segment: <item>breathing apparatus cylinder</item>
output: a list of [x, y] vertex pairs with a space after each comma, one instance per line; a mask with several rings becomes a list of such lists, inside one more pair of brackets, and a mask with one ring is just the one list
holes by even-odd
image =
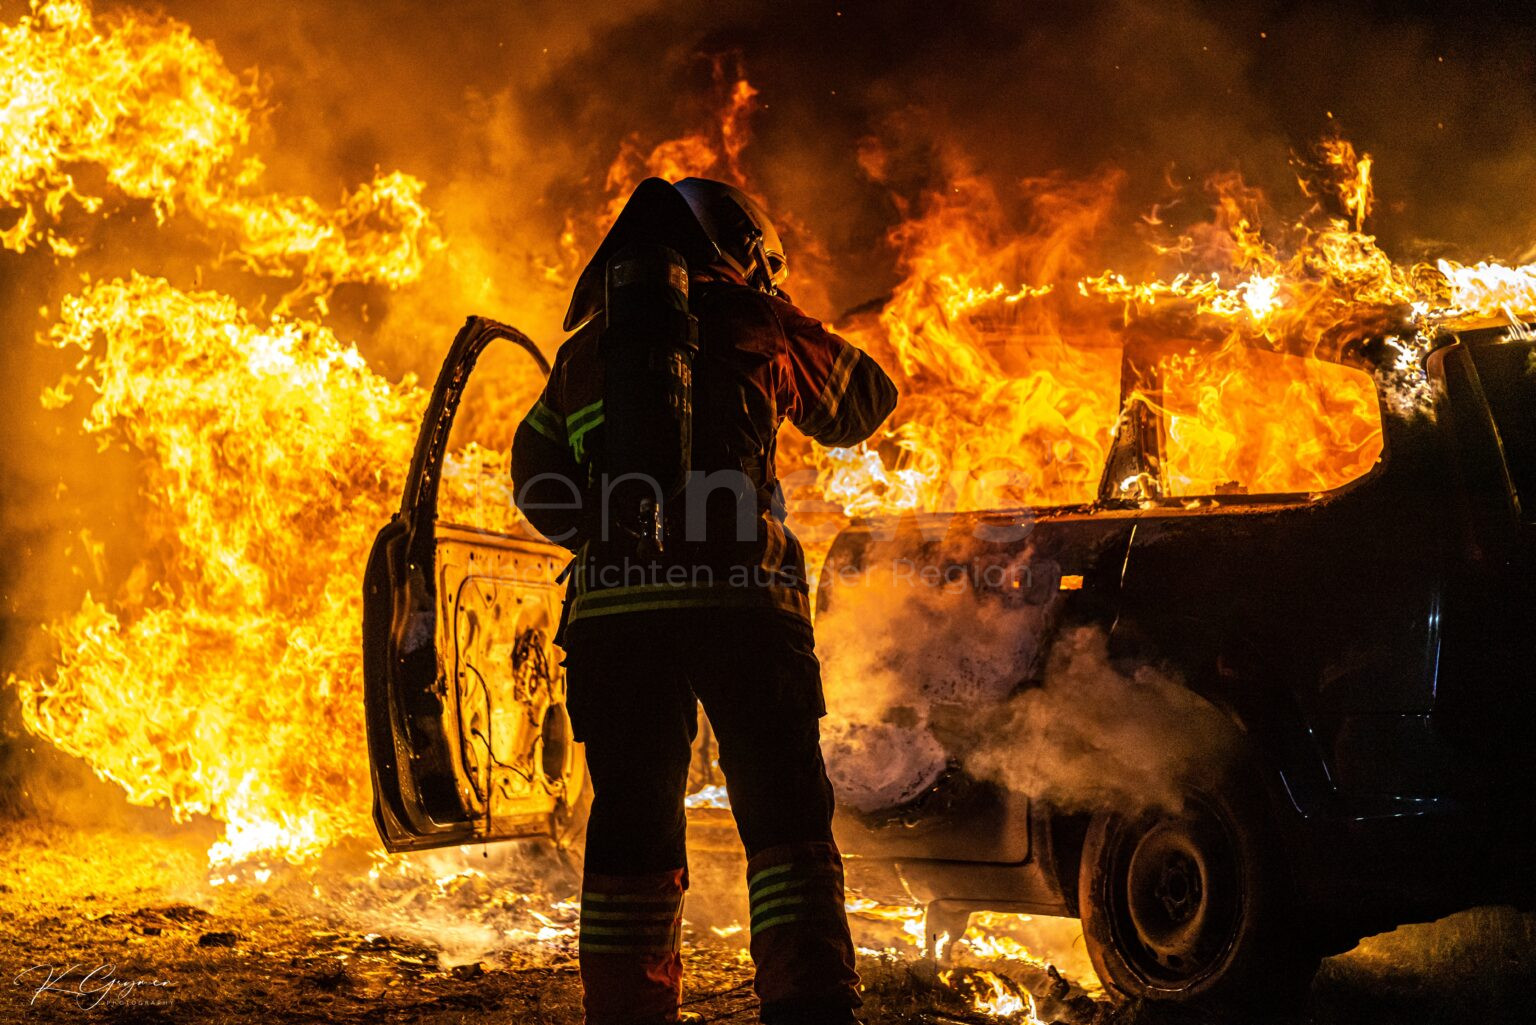
[[609, 539], [641, 558], [655, 558], [666, 549], [665, 512], [667, 503], [683, 492], [691, 467], [692, 429], [692, 366], [698, 350], [697, 321], [688, 311], [688, 268], [682, 256], [666, 246], [636, 243], [623, 248], [607, 261], [605, 301], [606, 322], [598, 344], [604, 370], [604, 450], [600, 465]]

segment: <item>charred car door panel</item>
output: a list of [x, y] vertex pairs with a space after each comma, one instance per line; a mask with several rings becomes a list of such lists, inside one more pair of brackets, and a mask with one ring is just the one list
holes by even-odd
[[[1140, 522], [1128, 557], [1117, 638], [1121, 653], [1172, 663], [1190, 686], [1234, 713], [1261, 738], [1274, 731], [1308, 729], [1335, 785], [1346, 791], [1371, 789], [1382, 775], [1358, 771], [1371, 759], [1350, 748], [1382, 730], [1349, 725], [1361, 717], [1425, 716], [1432, 708], [1438, 573], [1433, 549], [1426, 550], [1399, 517], [1392, 532], [1381, 530], [1383, 511], [1365, 490], [1315, 505], [1235, 512], [1199, 521], [1193, 517], [1148, 518]], [[1398, 778], [1422, 777], [1422, 764]], [[1290, 742], [1268, 735], [1277, 750]]]
[[567, 558], [564, 551], [530, 533], [519, 536], [439, 522], [437, 496], [452, 421], [475, 361], [489, 344], [502, 339], [524, 348], [547, 374], [549, 367], [533, 343], [514, 329], [483, 318], [470, 318], [446, 357], [426, 413], [399, 512], [379, 533], [365, 574], [364, 633], [365, 699], [377, 825], [387, 849], [394, 851], [536, 836], [559, 836], [577, 816], [583, 794], [584, 761], [565, 714], [564, 676], [553, 640], [560, 605], [559, 573]]
[[571, 740], [565, 709], [564, 678], [551, 642], [558, 625], [563, 589], [556, 581], [565, 561], [549, 551], [549, 545], [440, 524], [437, 542], [440, 648], [452, 656], [450, 713], [459, 742], [456, 770], [470, 784], [464, 795], [471, 814], [487, 821], [490, 832], [499, 836], [542, 835], [563, 804], [576, 802], [580, 794], [566, 793], [568, 784], [580, 785], [579, 752]]

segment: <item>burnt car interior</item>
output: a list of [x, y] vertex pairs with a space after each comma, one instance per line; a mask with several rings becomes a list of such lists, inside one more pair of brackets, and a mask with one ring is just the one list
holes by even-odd
[[[1193, 499], [1240, 503], [1245, 497], [1264, 502], [1299, 500], [1334, 489], [1369, 471], [1381, 451], [1380, 411], [1374, 383], [1366, 367], [1248, 346], [1180, 345], [1161, 340], [1131, 340], [1124, 349], [1120, 382], [1120, 421], [1099, 488], [1098, 503], [1105, 508], [1181, 504]], [[1311, 477], [1274, 472], [1265, 421], [1300, 418], [1307, 428], [1300, 433], [1316, 450], [1309, 463], [1317, 468]], [[1336, 405], [1356, 406], [1365, 421], [1376, 421], [1377, 430], [1356, 438], [1335, 438], [1327, 415]], [[1204, 385], [1188, 371], [1197, 360], [1208, 363], [1216, 358], [1230, 365], [1220, 391]], [[1219, 464], [1230, 471], [1219, 480], [1191, 476], [1190, 466]], [[1345, 443], [1360, 450], [1340, 471], [1335, 451]], [[1210, 459], [1212, 446], [1222, 449], [1218, 458]]]

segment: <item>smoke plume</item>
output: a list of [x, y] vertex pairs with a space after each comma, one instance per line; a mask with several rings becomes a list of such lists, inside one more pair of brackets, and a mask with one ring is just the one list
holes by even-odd
[[1171, 674], [1155, 667], [1112, 660], [1102, 627], [1057, 625], [1059, 598], [1019, 605], [980, 595], [964, 582], [945, 585], [884, 579], [856, 584], [840, 583], [829, 608], [818, 620], [819, 648], [825, 668], [829, 715], [824, 727], [825, 756], [841, 802], [863, 813], [879, 813], [919, 796], [954, 768], [1069, 812], [1180, 806], [1180, 786], [1206, 767], [1222, 764], [1232, 727], [1216, 709]]

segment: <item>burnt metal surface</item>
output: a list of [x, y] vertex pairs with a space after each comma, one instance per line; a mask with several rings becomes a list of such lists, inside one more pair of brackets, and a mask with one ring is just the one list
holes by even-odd
[[542, 834], [561, 806], [577, 801], [585, 772], [565, 711], [565, 678], [552, 638], [558, 625], [563, 589], [556, 581], [564, 562], [544, 544], [439, 524], [436, 559], [439, 605], [437, 621], [440, 679], [446, 683], [443, 731], [458, 741], [454, 775], [459, 782], [459, 798], [481, 837]]
[[387, 849], [396, 851], [533, 836], [556, 836], [580, 805], [585, 768], [564, 711], [564, 676], [553, 640], [561, 598], [557, 578], [565, 561], [563, 550], [533, 536], [517, 537], [438, 522], [436, 493], [453, 418], [476, 360], [489, 343], [504, 339], [527, 350], [547, 374], [548, 364], [521, 332], [484, 318], [470, 318], [449, 349], [426, 412], [399, 513], [379, 533], [365, 574], [364, 635], [365, 700], [377, 826]]

